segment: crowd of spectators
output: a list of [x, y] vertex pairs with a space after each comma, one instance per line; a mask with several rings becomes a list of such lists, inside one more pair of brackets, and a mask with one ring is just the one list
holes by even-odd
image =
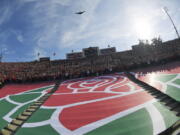
[[[180, 46], [176, 44], [172, 45], [170, 44], [165, 45], [167, 46], [149, 47], [150, 46], [144, 47], [138, 46], [133, 48], [135, 49], [122, 52], [119, 52], [112, 54], [104, 56], [98, 56], [87, 58], [68, 60], [44, 61], [24, 62], [13, 63], [1, 62], [0, 65], [0, 87], [2, 87], [4, 83], [18, 82], [19, 83], [39, 81], [44, 81], [60, 79], [65, 79], [81, 77], [93, 75], [100, 75], [113, 72], [118, 72], [133, 69], [140, 67], [161, 64], [163, 64], [169, 61], [176, 60], [179, 58], [180, 54], [179, 50], [177, 48]], [[173, 49], [176, 48], [176, 51]]]

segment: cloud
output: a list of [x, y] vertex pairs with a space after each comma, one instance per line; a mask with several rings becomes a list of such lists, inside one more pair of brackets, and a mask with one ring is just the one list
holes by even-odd
[[72, 31], [68, 32], [70, 31], [66, 32], [65, 32], [62, 38], [62, 43], [65, 44], [72, 41], [74, 36], [75, 36], [73, 32]]
[[7, 7], [5, 7], [1, 9], [0, 10], [0, 25], [1, 25], [9, 20], [9, 19], [13, 13], [8, 5]]
[[16, 36], [16, 38], [19, 42], [23, 43], [24, 39], [24, 38], [21, 31], [20, 30], [10, 29], [9, 28], [10, 33], [14, 35], [12, 36]]
[[[30, 19], [32, 24], [32, 28], [37, 30], [38, 31], [34, 31], [32, 39], [33, 39], [35, 43], [39, 48], [58, 47], [60, 48], [63, 47], [69, 46], [73, 44], [83, 38], [88, 37], [86, 36], [81, 36], [83, 37], [79, 36], [88, 29], [89, 24], [93, 18], [94, 11], [100, 0], [96, 0], [90, 1], [87, 0], [83, 1], [80, 0], [75, 2], [71, 0], [71, 6], [68, 0], [65, 3], [65, 0], [54, 0], [48, 1], [46, 0], [42, 2], [37, 1], [34, 5], [29, 13]], [[88, 10], [86, 14], [87, 15], [81, 16], [75, 15], [74, 12], [85, 8]]]
[[[40, 0], [15, 0], [19, 2], [8, 6], [2, 10], [4, 11], [0, 14], [2, 16], [2, 20], [0, 20], [0, 24], [7, 22], [12, 16], [13, 12], [18, 8], [12, 8], [13, 5], [17, 5], [19, 8], [18, 13], [22, 12], [22, 16], [18, 14], [19, 18], [17, 18], [17, 26], [16, 28], [12, 27], [4, 31], [4, 35], [13, 35], [19, 42], [28, 44], [28, 48], [31, 48], [32, 55], [37, 58], [38, 51], [43, 56], [48, 56], [48, 53], [54, 52], [54, 50], [58, 51], [62, 51], [62, 53], [66, 53], [68, 49], [81, 48], [86, 47], [92, 43], [96, 43], [101, 47], [108, 43], [123, 43], [130, 41], [130, 43], [137, 41], [138, 37], [133, 29], [135, 19], [140, 18], [145, 18], [151, 25], [153, 31], [152, 35], [158, 35], [163, 33], [158, 31], [165, 31], [164, 33], [168, 33], [169, 29], [163, 30], [165, 25], [165, 21], [168, 17], [162, 12], [161, 8], [168, 2], [163, 3], [158, 0], [147, 1], [141, 0], [134, 1], [130, 0], [123, 1], [115, 0], [112, 1], [108, 0]], [[87, 11], [83, 15], [79, 15], [73, 14], [77, 11], [80, 11], [83, 10]], [[7, 36], [3, 36], [0, 32], [0, 39], [4, 38], [3, 41]], [[18, 25], [19, 22], [25, 24], [20, 27]], [[164, 27], [161, 30], [161, 24]], [[16, 25], [13, 22], [13, 26]], [[18, 12], [13, 13], [15, 14]]]
[[17, 38], [17, 39], [19, 42], [23, 42], [24, 40], [22, 35], [18, 35]]

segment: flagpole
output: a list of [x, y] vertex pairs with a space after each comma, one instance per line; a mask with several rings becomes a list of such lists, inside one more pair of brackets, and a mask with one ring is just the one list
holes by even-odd
[[38, 58], [38, 62], [39, 60], [40, 53], [38, 52], [37, 54]]
[[178, 38], [180, 38], [180, 36], [176, 27], [169, 13], [168, 14], [168, 10], [167, 7], [164, 7], [163, 9], [169, 18], [174, 28]]
[[56, 53], [54, 51], [53, 56], [53, 60], [55, 57]]
[[3, 56], [3, 52], [2, 48], [1, 48], [0, 61], [1, 62], [2, 62]]

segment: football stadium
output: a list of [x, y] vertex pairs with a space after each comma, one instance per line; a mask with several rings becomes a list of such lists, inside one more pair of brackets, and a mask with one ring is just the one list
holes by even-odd
[[[17, 60], [11, 59], [16, 56], [9, 53], [4, 53], [2, 48], [0, 59], [0, 135], [179, 135], [180, 133], [180, 38], [174, 22], [173, 25], [179, 38], [174, 38], [164, 41], [159, 37], [153, 39], [150, 43], [146, 40], [139, 40], [139, 43], [130, 46], [131, 49], [119, 50], [117, 46], [111, 46], [105, 47], [96, 45], [92, 46], [80, 46], [80, 50], [76, 51], [72, 50], [71, 52], [66, 51], [66, 58], [62, 58], [54, 51], [53, 56], [58, 58], [53, 58], [47, 55], [40, 55], [44, 52], [36, 51], [37, 54], [35, 60], [30, 60], [25, 58], [26, 51], [24, 46], [18, 48], [18, 50], [22, 50], [21, 55], [22, 59]], [[17, 5], [17, 1], [13, 3], [13, 7], [15, 3], [19, 12], [22, 7], [24, 11], [30, 10], [24, 5], [28, 4], [31, 8], [35, 6], [42, 8], [37, 4], [36, 0], [29, 0], [26, 4], [20, 0], [21, 5]], [[79, 19], [86, 15], [90, 15], [90, 11], [81, 10], [73, 13]], [[63, 7], [67, 7], [71, 5], [61, 2], [64, 0], [52, 0], [56, 6], [60, 3], [58, 8], [65, 10]], [[1, 44], [5, 43], [5, 39], [8, 39], [7, 45], [11, 39], [12, 43], [16, 44], [15, 39], [10, 36], [11, 38], [5, 38], [0, 32], [0, 39], [4, 38], [0, 43]], [[11, 25], [7, 22], [8, 19], [4, 17], [0, 17], [0, 27], [7, 23], [9, 28]], [[25, 34], [21, 33], [24, 36], [16, 38], [22, 43], [25, 43]], [[50, 4], [45, 2], [45, 7], [56, 8]], [[21, 20], [26, 19], [25, 13], [22, 13]], [[7, 6], [6, 14], [10, 13], [10, 7]], [[15, 24], [19, 26], [21, 24], [15, 19]], [[18, 32], [10, 31], [15, 35], [21, 34]], [[21, 25], [19, 29], [26, 28]], [[1, 5], [6, 5], [5, 0]], [[168, 10], [165, 10], [168, 16]], [[80, 38], [83, 44], [84, 40]], [[49, 42], [49, 37], [46, 37]], [[171, 16], [169, 16], [172, 22]]]

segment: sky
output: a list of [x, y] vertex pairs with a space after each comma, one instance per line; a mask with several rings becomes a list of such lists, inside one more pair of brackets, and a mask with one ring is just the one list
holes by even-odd
[[[2, 61], [7, 62], [32, 61], [38, 58], [37, 54], [40, 53], [40, 57], [51, 57], [51, 59], [65, 59], [66, 53], [70, 53], [73, 49], [75, 51], [81, 51], [82, 48], [97, 46], [100, 48], [105, 48], [109, 45], [117, 48], [117, 51], [122, 51], [131, 49], [131, 46], [137, 44], [139, 39], [146, 39], [151, 40], [152, 38], [160, 36], [163, 41], [171, 40], [177, 38], [177, 36], [171, 23], [168, 17], [162, 9], [163, 7], [167, 7], [170, 14], [179, 32], [180, 32], [180, 0], [0, 0], [0, 51], [3, 55]], [[76, 12], [86, 10], [84, 14], [80, 15], [74, 14]], [[55, 57], [52, 53], [56, 53]]]

